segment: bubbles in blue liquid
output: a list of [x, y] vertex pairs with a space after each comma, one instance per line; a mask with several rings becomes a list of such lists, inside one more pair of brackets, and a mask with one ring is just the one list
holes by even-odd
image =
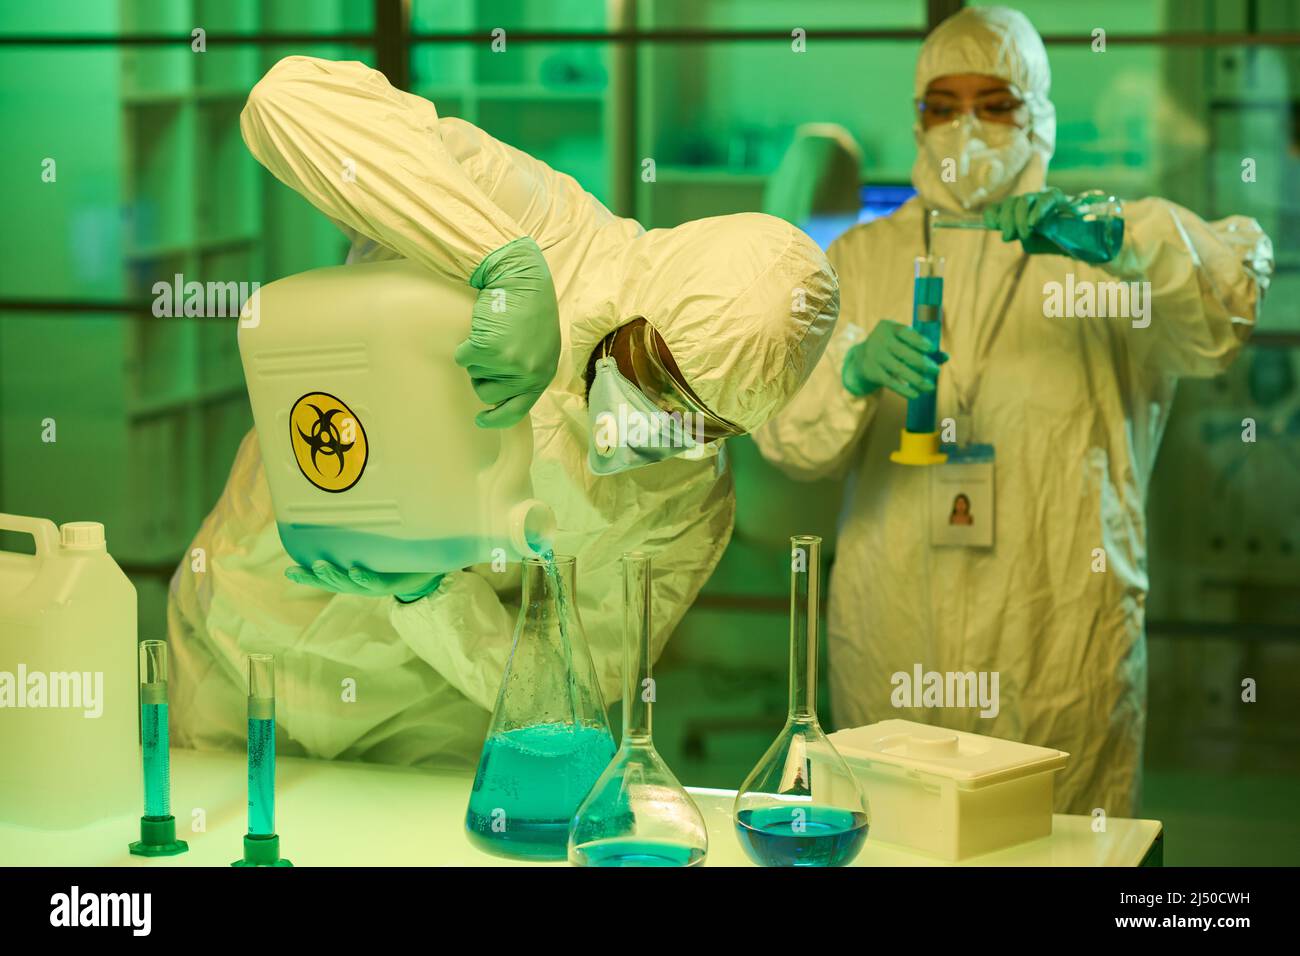
[[753, 861], [762, 866], [843, 866], [853, 861], [863, 847], [868, 833], [868, 820], [864, 812], [801, 803], [741, 811], [737, 816], [736, 828], [741, 845]]
[[467, 812], [466, 828], [471, 841], [485, 851], [507, 856], [540, 859], [564, 859], [567, 854], [568, 827], [572, 817], [613, 755], [616, 747], [607, 728], [553, 723], [536, 725], [490, 736], [485, 743]]
[[145, 796], [144, 813], [145, 817], [164, 818], [170, 816], [169, 728], [168, 721], [168, 708], [166, 703], [142, 703], [141, 708], [141, 731]]
[[273, 719], [248, 718], [248, 833], [254, 835], [274, 835], [275, 723]]

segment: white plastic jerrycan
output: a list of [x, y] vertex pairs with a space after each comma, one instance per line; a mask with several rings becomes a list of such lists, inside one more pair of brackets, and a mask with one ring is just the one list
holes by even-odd
[[477, 563], [545, 554], [554, 533], [551, 508], [531, 497], [532, 431], [528, 419], [508, 429], [483, 429], [473, 419], [485, 406], [474, 393], [467, 372], [453, 361], [455, 349], [469, 334], [475, 289], [439, 276], [405, 259], [317, 269], [270, 283], [252, 295], [241, 317], [238, 342], [281, 541], [292, 559], [305, 566], [322, 559], [346, 568], [357, 564], [379, 572], [445, 572]]
[[34, 555], [0, 550], [0, 823], [52, 829], [71, 829], [141, 809], [142, 777], [138, 731], [136, 595], [133, 585], [107, 553], [103, 525], [90, 522], [67, 523], [58, 529], [50, 520], [0, 514], [0, 529], [29, 534], [36, 540]]

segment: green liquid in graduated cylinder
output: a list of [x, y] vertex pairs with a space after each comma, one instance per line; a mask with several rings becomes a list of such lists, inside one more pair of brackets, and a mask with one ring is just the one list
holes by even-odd
[[141, 707], [141, 727], [145, 797], [144, 816], [154, 818], [165, 818], [171, 815], [170, 800], [168, 705], [164, 703], [143, 703]]
[[809, 804], [800, 804], [793, 806], [773, 806], [739, 812], [736, 828], [742, 846], [753, 861], [763, 866], [843, 866], [851, 862], [859, 853], [867, 837], [868, 823], [865, 813]]
[[274, 835], [275, 719], [248, 718], [248, 833], [252, 835]]
[[693, 865], [704, 859], [704, 852], [699, 848], [668, 841], [658, 841], [629, 837], [593, 841], [579, 845], [576, 850], [584, 859], [585, 865], [597, 867], [680, 867]]
[[487, 852], [515, 857], [559, 860], [567, 857], [568, 830], [571, 818], [613, 756], [616, 747], [607, 728], [555, 723], [535, 725], [490, 736], [485, 743], [467, 812], [466, 826], [471, 842]]

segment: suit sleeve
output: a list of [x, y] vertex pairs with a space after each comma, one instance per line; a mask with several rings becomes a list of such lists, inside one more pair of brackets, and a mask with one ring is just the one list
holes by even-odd
[[848, 350], [865, 335], [860, 297], [868, 279], [858, 266], [844, 238], [832, 244], [827, 255], [841, 282], [841, 313], [835, 332], [807, 382], [778, 414], [755, 432], [753, 437], [764, 458], [796, 481], [843, 477], [857, 445], [878, 407], [878, 396], [855, 397], [842, 384], [842, 369]]
[[400, 256], [455, 279], [466, 280], [488, 254], [526, 233], [484, 193], [457, 163], [441, 138], [437, 111], [431, 102], [393, 88], [382, 74], [358, 62], [338, 62], [293, 55], [280, 61], [253, 87], [241, 116], [241, 132], [251, 154], [279, 180], [295, 190], [352, 236], [362, 236]]
[[1102, 268], [1116, 278], [1131, 283], [1148, 284], [1149, 294], [1143, 295], [1147, 312], [1124, 325], [1133, 353], [1143, 367], [1174, 376], [1210, 377], [1227, 368], [1256, 324], [1260, 304], [1273, 268], [1272, 242], [1253, 218], [1236, 216], [1210, 223], [1170, 201], [1154, 198], [1124, 204], [1125, 236], [1120, 254]]

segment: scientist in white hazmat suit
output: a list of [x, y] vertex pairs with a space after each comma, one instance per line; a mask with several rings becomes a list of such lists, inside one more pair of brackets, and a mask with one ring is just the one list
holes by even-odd
[[[579, 604], [605, 700], [618, 697], [622, 649], [620, 555], [645, 550], [655, 555], [653, 652], [656, 656], [718, 561], [729, 540], [735, 507], [720, 440], [761, 425], [800, 387], [827, 343], [839, 308], [835, 277], [820, 249], [797, 229], [772, 217], [746, 213], [646, 232], [633, 220], [615, 217], [572, 179], [462, 121], [438, 117], [433, 103], [390, 87], [383, 75], [361, 64], [292, 56], [278, 63], [253, 89], [240, 121], [245, 142], [258, 161], [342, 227], [353, 240], [349, 261], [404, 257], [484, 291], [503, 288], [509, 305], [504, 316], [476, 307], [470, 337], [456, 355], [487, 407], [478, 420], [486, 427], [512, 424], [532, 409], [534, 493], [557, 512], [556, 553], [576, 555]], [[178, 743], [209, 749], [244, 746], [245, 655], [265, 651], [278, 656], [278, 716], [290, 739], [285, 752], [405, 764], [473, 766], [479, 754], [517, 618], [519, 576], [481, 568], [398, 582], [362, 569], [294, 568], [279, 540], [256, 436], [249, 433], [240, 447], [226, 488], [192, 543], [206, 562], [183, 561], [170, 583], [169, 628], [173, 656], [173, 727]], [[704, 448], [593, 447], [593, 419], [599, 410], [616, 417], [620, 403], [644, 411], [684, 408], [702, 413]]]
[[[843, 728], [898, 717], [1062, 749], [1072, 755], [1056, 786], [1058, 811], [1126, 816], [1137, 809], [1147, 700], [1144, 602], [1147, 589], [1145, 495], [1179, 376], [1213, 376], [1229, 365], [1252, 327], [1271, 267], [1271, 245], [1254, 220], [1239, 216], [1211, 223], [1162, 198], [1125, 202], [1123, 249], [1103, 266], [1036, 252], [1032, 227], [1064, 197], [1044, 184], [1056, 132], [1048, 61], [1041, 39], [1024, 15], [1003, 7], [967, 8], [942, 23], [924, 42], [915, 74], [917, 156], [912, 177], [919, 194], [887, 218], [856, 227], [833, 243], [828, 254], [841, 280], [841, 323], [809, 382], [781, 414], [754, 436], [765, 456], [792, 476], [812, 479], [855, 471], [831, 580], [829, 618], [830, 675], [835, 723]], [[986, 547], [940, 546], [955, 497], [931, 492], [946, 466], [911, 467], [891, 462], [905, 420], [906, 398], [936, 386], [938, 420], [949, 420], [958, 444], [992, 444], [992, 536]], [[923, 255], [925, 210], [983, 214], [999, 231], [935, 230], [932, 252], [945, 258], [942, 349], [948, 356], [929, 354], [910, 338], [914, 257]], [[1149, 283], [1145, 316], [1048, 318], [1048, 292], [1071, 276], [1076, 286], [1114, 282]], [[996, 716], [970, 701], [919, 701], [911, 687], [919, 665], [922, 674], [999, 674]], [[959, 534], [975, 534], [990, 516], [974, 507]]]

